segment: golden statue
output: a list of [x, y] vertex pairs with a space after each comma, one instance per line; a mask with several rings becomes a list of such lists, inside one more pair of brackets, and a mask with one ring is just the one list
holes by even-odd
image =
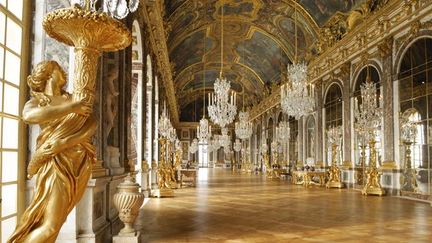
[[326, 185], [327, 188], [341, 188], [344, 186], [343, 185], [340, 178], [341, 172], [337, 165], [337, 157], [336, 159], [337, 153], [337, 147], [338, 147], [337, 143], [332, 143], [331, 145], [332, 157], [332, 161], [331, 166], [329, 170], [329, 180]]
[[55, 242], [58, 233], [69, 213], [81, 198], [92, 172], [92, 164], [95, 160], [95, 150], [91, 142], [91, 137], [94, 133], [96, 128], [96, 122], [91, 116], [95, 93], [97, 64], [101, 51], [115, 51], [127, 47], [131, 42], [131, 34], [123, 24], [104, 13], [95, 12], [75, 6], [71, 8], [57, 10], [50, 13], [45, 17], [43, 24], [46, 33], [51, 37], [70, 46], [75, 46], [75, 70], [73, 83], [74, 87], [72, 95], [62, 90], [66, 82], [66, 75], [57, 63], [52, 61], [46, 61], [37, 65], [27, 80], [29, 86], [31, 90], [31, 98], [25, 105], [23, 112], [23, 118], [26, 123], [40, 124], [41, 132], [37, 141], [37, 148], [28, 166], [28, 176], [37, 175], [35, 196], [20, 220], [15, 231], [7, 242], [32, 243], [48, 243]]

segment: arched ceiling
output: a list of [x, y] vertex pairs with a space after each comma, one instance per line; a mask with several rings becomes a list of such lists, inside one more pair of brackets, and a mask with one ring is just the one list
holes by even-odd
[[[231, 81], [232, 87], [239, 95], [240, 107], [244, 94], [245, 105], [249, 106], [257, 103], [268, 94], [271, 86], [280, 83], [287, 64], [294, 60], [294, 11], [295, 1], [291, 0], [224, 0], [224, 52], [223, 61], [224, 65], [223, 74]], [[221, 18], [222, 0], [165, 0], [165, 27], [167, 31], [169, 54], [178, 101], [181, 110], [193, 103], [206, 92], [212, 91], [214, 81], [220, 72], [221, 54]], [[321, 27], [335, 14], [339, 12], [346, 13], [365, 0], [298, 0], [297, 8], [298, 34], [298, 54], [304, 59], [312, 45], [317, 41]]]

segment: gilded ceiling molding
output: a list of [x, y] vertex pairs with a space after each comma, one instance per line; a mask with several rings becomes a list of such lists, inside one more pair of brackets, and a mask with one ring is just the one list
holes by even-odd
[[[327, 76], [331, 74], [344, 63], [359, 57], [365, 60], [366, 54], [366, 47], [368, 51], [373, 47], [382, 44], [383, 40], [389, 39], [404, 28], [410, 27], [411, 32], [416, 32], [421, 28], [432, 27], [432, 22], [430, 21], [424, 23], [418, 24], [419, 20], [432, 14], [432, 0], [414, 0], [410, 1], [400, 0], [394, 0], [389, 2], [376, 12], [370, 13], [364, 23], [358, 24], [356, 28], [347, 33], [342, 39], [334, 43], [334, 45], [326, 49], [319, 55], [314, 57], [309, 64], [309, 78], [311, 82], [315, 84]], [[280, 101], [279, 93], [274, 94], [264, 99], [251, 110], [251, 120], [255, 119], [271, 108], [277, 105]], [[367, 48], [364, 43], [369, 43]]]
[[161, 76], [160, 78], [163, 83], [165, 88], [169, 111], [174, 125], [179, 122], [179, 117], [177, 101], [175, 95], [174, 85], [172, 77], [171, 66], [169, 60], [168, 50], [167, 45], [166, 33], [164, 27], [162, 15], [162, 6], [160, 1], [150, 0], [142, 4], [141, 10], [144, 16], [144, 20], [149, 26], [149, 37], [151, 46], [155, 53], [156, 59]]

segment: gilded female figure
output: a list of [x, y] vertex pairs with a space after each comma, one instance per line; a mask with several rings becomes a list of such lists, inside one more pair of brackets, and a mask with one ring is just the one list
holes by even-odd
[[[39, 124], [41, 132], [37, 140], [37, 147], [34, 155], [29, 163], [28, 170], [29, 176], [36, 174], [36, 191], [32, 202], [25, 212], [15, 231], [8, 242], [29, 242], [33, 243], [46, 242], [55, 242], [59, 231], [71, 210], [82, 197], [91, 174], [91, 166], [95, 159], [95, 151], [90, 141], [96, 129], [96, 122], [90, 115], [92, 110], [90, 104], [84, 100], [73, 101], [71, 95], [63, 90], [66, 81], [64, 72], [57, 62], [51, 61], [45, 61], [38, 64], [27, 79], [31, 92], [31, 99], [25, 104], [23, 112], [23, 120], [30, 124]], [[65, 120], [77, 115], [87, 118], [81, 127], [77, 122], [76, 127], [65, 126]]]

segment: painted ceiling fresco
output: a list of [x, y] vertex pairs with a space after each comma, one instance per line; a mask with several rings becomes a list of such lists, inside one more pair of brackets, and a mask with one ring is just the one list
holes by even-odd
[[[168, 45], [174, 80], [181, 110], [190, 108], [197, 98], [202, 97], [195, 93], [201, 93], [204, 87], [203, 83], [204, 61], [206, 65], [206, 92], [212, 92], [214, 79], [219, 75], [221, 59], [221, 13], [224, 12], [224, 51], [223, 60], [224, 66], [223, 73], [232, 83], [233, 90], [244, 93], [245, 102], [249, 107], [268, 95], [273, 85], [280, 83], [287, 64], [294, 60], [295, 50], [294, 39], [294, 0], [224, 0], [224, 6], [220, 0], [164, 0], [165, 8], [165, 22], [168, 33]], [[301, 59], [306, 59], [308, 51], [318, 38], [320, 29], [335, 13], [346, 13], [366, 0], [298, 0], [297, 11], [298, 35], [298, 54]]]

